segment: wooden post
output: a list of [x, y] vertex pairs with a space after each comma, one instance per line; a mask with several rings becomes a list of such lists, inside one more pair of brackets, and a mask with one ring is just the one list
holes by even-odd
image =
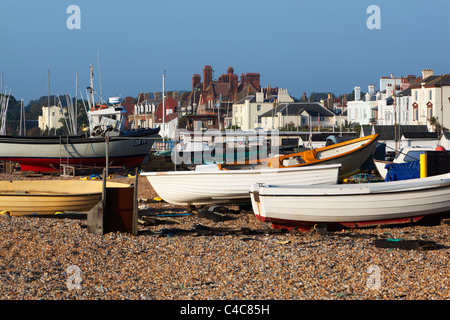
[[106, 157], [105, 162], [106, 174], [105, 179], [107, 175], [108, 177], [109, 171], [109, 136], [105, 136], [105, 153]]
[[106, 168], [103, 171], [103, 176], [104, 178], [102, 184], [102, 197], [95, 207], [90, 210], [87, 216], [87, 226], [88, 232], [98, 235], [104, 235], [104, 219], [106, 195]]
[[88, 223], [88, 232], [99, 235], [103, 235], [109, 232], [126, 232], [135, 235], [139, 234], [137, 225], [138, 219], [137, 188], [137, 178], [138, 169], [136, 169], [136, 178], [134, 188], [128, 187], [116, 187], [112, 186], [106, 187], [106, 169], [103, 170], [103, 179], [102, 198], [99, 202], [88, 214], [87, 225]]
[[138, 198], [137, 200], [138, 194], [138, 179], [139, 181], [138, 174], [138, 167], [136, 167], [135, 172], [134, 194], [133, 200], [134, 204], [133, 209], [133, 214], [132, 235], [136, 236], [138, 233]]

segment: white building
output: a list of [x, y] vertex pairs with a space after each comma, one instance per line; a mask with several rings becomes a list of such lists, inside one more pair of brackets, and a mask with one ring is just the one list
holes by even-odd
[[164, 121], [162, 118], [156, 119], [155, 127], [160, 127], [159, 135], [163, 138], [166, 138], [172, 140], [176, 139], [177, 135], [178, 121], [178, 113], [170, 113], [164, 117]]
[[358, 123], [362, 125], [372, 124], [383, 125], [395, 125], [393, 124], [408, 125], [413, 124], [411, 121], [413, 112], [411, 106], [411, 93], [410, 84], [416, 80], [416, 76], [409, 76], [396, 79], [384, 77], [380, 78], [380, 90], [375, 91], [373, 85], [369, 85], [367, 93], [361, 99], [357, 99], [360, 95], [360, 88], [355, 86], [355, 101], [349, 101], [347, 115], [349, 121]]
[[284, 103], [280, 104], [275, 108], [266, 112], [260, 116], [261, 118], [261, 127], [266, 130], [285, 128], [293, 124], [295, 131], [297, 127], [307, 126], [310, 128], [316, 127], [321, 128], [327, 128], [331, 129], [335, 126], [336, 118], [335, 114], [330, 110], [318, 103], [300, 102], [295, 102], [291, 103]]
[[441, 126], [448, 128], [450, 128], [450, 75], [433, 75], [433, 70], [422, 70], [423, 77], [421, 81], [411, 86], [411, 96], [412, 118], [412, 123], [420, 125], [427, 125], [430, 130], [434, 130], [429, 121], [434, 116]]
[[371, 83], [368, 87], [368, 92], [361, 99], [361, 94], [360, 87], [354, 87], [355, 95], [355, 101], [347, 101], [347, 120], [353, 123], [357, 123], [361, 125], [366, 125], [371, 124], [374, 120], [376, 112], [376, 109], [378, 105], [377, 94], [374, 89], [374, 87]]
[[62, 127], [63, 127], [63, 123], [59, 120], [64, 119], [65, 116], [60, 107], [56, 106], [52, 106], [48, 107], [42, 106], [42, 116], [38, 116], [38, 125], [41, 132], [46, 130], [48, 127], [50, 130], [54, 129], [58, 129]]
[[257, 92], [256, 95], [250, 95], [234, 104], [233, 107], [232, 124], [244, 131], [250, 131], [262, 126], [261, 119], [261, 115], [266, 112], [273, 109], [276, 103], [281, 103], [294, 102], [293, 98], [288, 93], [287, 89], [279, 89], [277, 95], [265, 97], [263, 92]]

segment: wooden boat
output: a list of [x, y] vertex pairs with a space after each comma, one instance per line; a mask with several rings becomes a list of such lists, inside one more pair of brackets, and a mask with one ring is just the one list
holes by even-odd
[[[11, 215], [19, 216], [22, 215], [45, 215], [54, 214], [58, 212], [87, 212], [92, 208], [101, 200], [103, 183], [102, 181], [53, 180], [21, 180], [17, 181], [0, 181], [0, 211], [7, 212]], [[117, 187], [115, 188], [129, 187], [130, 185], [121, 183], [107, 182], [105, 187]]]
[[[309, 166], [313, 165], [334, 164], [341, 164], [341, 168], [339, 174], [339, 178], [341, 178], [358, 173], [362, 165], [370, 160], [376, 148], [379, 134], [376, 134], [350, 140], [320, 148], [284, 155], [280, 155], [260, 160], [244, 162], [244, 166], [254, 163], [267, 166], [269, 168], [288, 168]], [[234, 166], [240, 166], [236, 163], [231, 165], [227, 164], [219, 165], [219, 169], [230, 169]]]
[[167, 202], [179, 205], [195, 205], [219, 203], [244, 202], [250, 202], [250, 186], [255, 183], [302, 184], [308, 185], [317, 184], [330, 184], [337, 183], [338, 172], [340, 167], [339, 163], [334, 165], [312, 166], [287, 168], [283, 169], [258, 169], [224, 170], [206, 169], [198, 171], [143, 172], [140, 176], [146, 176], [151, 185], [160, 197]]
[[338, 224], [347, 227], [356, 227], [381, 224], [415, 222], [428, 215], [442, 213], [450, 211], [450, 173], [423, 178], [388, 182], [372, 183], [329, 185], [307, 186], [253, 185], [250, 192], [254, 213], [259, 220], [272, 222], [274, 227], [287, 226], [293, 226], [308, 229], [318, 223]]

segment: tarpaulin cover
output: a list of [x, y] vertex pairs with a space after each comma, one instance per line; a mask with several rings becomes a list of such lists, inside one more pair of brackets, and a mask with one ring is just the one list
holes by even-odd
[[420, 178], [420, 161], [411, 161], [411, 162], [395, 164], [388, 164], [384, 167], [389, 170], [388, 171], [384, 181], [391, 181], [406, 180], [411, 179]]

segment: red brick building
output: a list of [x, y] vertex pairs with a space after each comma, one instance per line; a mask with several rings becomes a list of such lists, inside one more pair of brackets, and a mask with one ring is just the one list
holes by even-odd
[[[166, 116], [172, 113], [176, 113], [177, 111], [176, 109], [178, 105], [178, 102], [171, 97], [166, 97], [164, 104], [165, 114]], [[161, 101], [158, 105], [156, 111], [156, 122], [162, 122], [163, 116], [163, 102]]]
[[221, 102], [221, 110], [231, 107], [232, 103], [241, 99], [249, 94], [253, 94], [261, 89], [259, 73], [242, 73], [240, 81], [238, 75], [234, 73], [234, 69], [230, 66], [227, 70], [227, 73], [222, 74], [217, 80], [213, 80], [213, 70], [211, 66], [208, 65], [203, 67], [203, 83], [200, 74], [194, 74], [192, 78], [192, 90], [191, 94], [188, 98], [191, 103], [196, 103], [197, 108], [194, 112], [198, 114], [212, 114], [217, 113], [216, 104]]

